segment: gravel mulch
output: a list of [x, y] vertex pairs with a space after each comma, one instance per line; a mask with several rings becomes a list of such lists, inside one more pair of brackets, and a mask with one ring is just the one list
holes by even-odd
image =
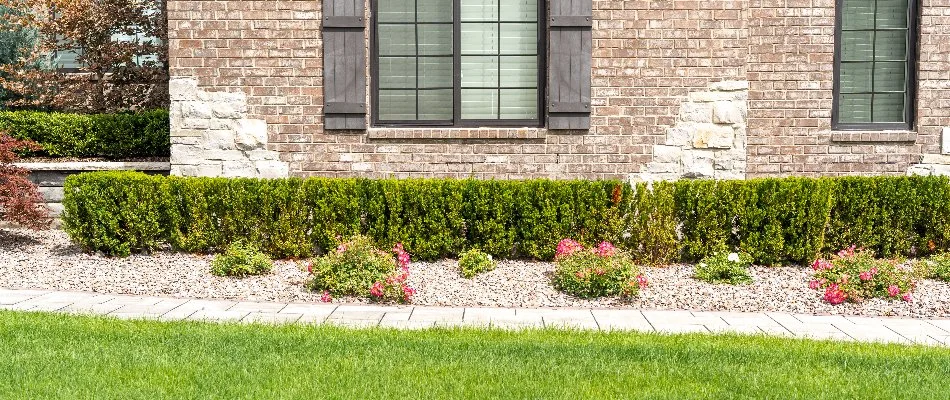
[[[812, 314], [836, 314], [881, 316], [950, 317], [950, 283], [928, 280], [920, 281], [912, 303], [875, 299], [859, 304], [828, 305], [820, 300], [820, 294], [807, 288], [811, 269], [799, 267], [754, 267], [750, 270], [755, 283], [748, 285], [714, 285], [692, 279], [692, 266], [686, 265], [643, 269], [651, 284], [637, 299], [627, 303], [614, 299], [583, 300], [563, 294], [551, 288], [549, 275], [555, 266], [547, 262], [502, 261], [495, 270], [469, 280], [459, 277], [455, 260], [445, 260], [431, 263], [415, 262], [410, 265], [410, 283], [418, 292], [412, 303], [420, 305], [516, 307], [614, 307], [646, 309], [675, 309], [762, 312], [772, 311]], [[0, 229], [0, 287], [85, 291], [119, 294], [153, 295], [198, 298], [225, 298], [260, 301], [303, 302], [319, 302], [320, 293], [310, 293], [302, 286], [308, 275], [297, 262], [277, 261], [273, 273], [263, 276], [239, 279], [216, 277], [208, 272], [212, 257], [166, 252], [121, 259], [85, 254], [60, 230], [34, 232], [17, 229]], [[366, 302], [362, 299], [338, 299], [347, 302]]]

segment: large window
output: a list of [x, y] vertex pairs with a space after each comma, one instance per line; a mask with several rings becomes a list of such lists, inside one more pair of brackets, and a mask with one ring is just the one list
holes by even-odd
[[374, 6], [373, 60], [374, 122], [379, 125], [506, 126], [538, 126], [540, 121], [541, 87], [541, 32], [539, 0], [376, 0]]
[[835, 65], [836, 78], [834, 86], [835, 97], [833, 117], [833, 129], [912, 129], [914, 113], [914, 58], [916, 46], [916, 20], [914, 0], [838, 0]]

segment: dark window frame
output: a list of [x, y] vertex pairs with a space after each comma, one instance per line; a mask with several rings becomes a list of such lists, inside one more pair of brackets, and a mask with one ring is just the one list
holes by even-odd
[[453, 0], [453, 56], [453, 118], [452, 122], [438, 121], [387, 121], [379, 119], [379, 53], [377, 31], [377, 4], [379, 0], [370, 0], [370, 47], [371, 117], [372, 127], [469, 128], [488, 127], [492, 128], [543, 127], [546, 113], [545, 101], [546, 93], [547, 50], [546, 45], [547, 26], [546, 21], [546, 0], [538, 0], [538, 32], [537, 45], [538, 69], [537, 84], [538, 94], [537, 99], [538, 115], [537, 119], [461, 119], [461, 17], [460, 0]]
[[[905, 122], [876, 122], [844, 123], [839, 121], [840, 81], [841, 64], [842, 24], [844, 0], [836, 0], [834, 44], [833, 83], [833, 95], [831, 125], [832, 130], [859, 130], [872, 131], [895, 130], [913, 130], [915, 126], [916, 106], [917, 55], [919, 38], [918, 36], [919, 12], [917, 0], [908, 0], [906, 49], [907, 57], [905, 68], [905, 103], [904, 116]], [[873, 101], [871, 106], [873, 111]]]

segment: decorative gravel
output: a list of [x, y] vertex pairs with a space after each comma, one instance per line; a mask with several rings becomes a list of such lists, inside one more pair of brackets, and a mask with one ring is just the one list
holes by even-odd
[[[556, 291], [549, 283], [554, 264], [542, 262], [501, 261], [496, 269], [469, 280], [460, 277], [454, 259], [431, 263], [415, 262], [410, 265], [410, 283], [418, 292], [412, 303], [424, 305], [515, 307], [617, 307], [647, 309], [678, 309], [758, 312], [773, 311], [812, 314], [839, 314], [880, 316], [950, 317], [950, 283], [925, 279], [919, 284], [912, 303], [875, 299], [859, 304], [828, 305], [820, 300], [820, 293], [806, 288], [811, 269], [800, 267], [752, 267], [753, 285], [714, 285], [692, 279], [692, 267], [687, 265], [643, 269], [651, 284], [637, 299], [627, 303], [614, 299], [587, 300], [574, 298]], [[210, 256], [163, 252], [152, 255], [112, 258], [83, 253], [59, 230], [34, 232], [16, 229], [0, 229], [0, 287], [27, 288], [200, 298], [227, 298], [261, 301], [318, 302], [320, 294], [310, 292], [302, 286], [308, 275], [296, 261], [277, 261], [271, 274], [240, 279], [212, 276], [209, 271]], [[336, 301], [365, 303], [364, 299], [349, 298]]]

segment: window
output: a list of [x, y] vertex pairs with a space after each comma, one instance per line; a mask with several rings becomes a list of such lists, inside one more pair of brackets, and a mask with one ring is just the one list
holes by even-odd
[[452, 126], [538, 126], [540, 122], [541, 86], [541, 32], [539, 0], [376, 0], [374, 6], [373, 58], [373, 75], [374, 123], [385, 126], [413, 125]]
[[914, 0], [837, 0], [837, 13], [835, 58], [834, 107], [832, 124], [834, 129], [912, 129], [914, 114], [914, 57], [916, 49], [916, 9]]

